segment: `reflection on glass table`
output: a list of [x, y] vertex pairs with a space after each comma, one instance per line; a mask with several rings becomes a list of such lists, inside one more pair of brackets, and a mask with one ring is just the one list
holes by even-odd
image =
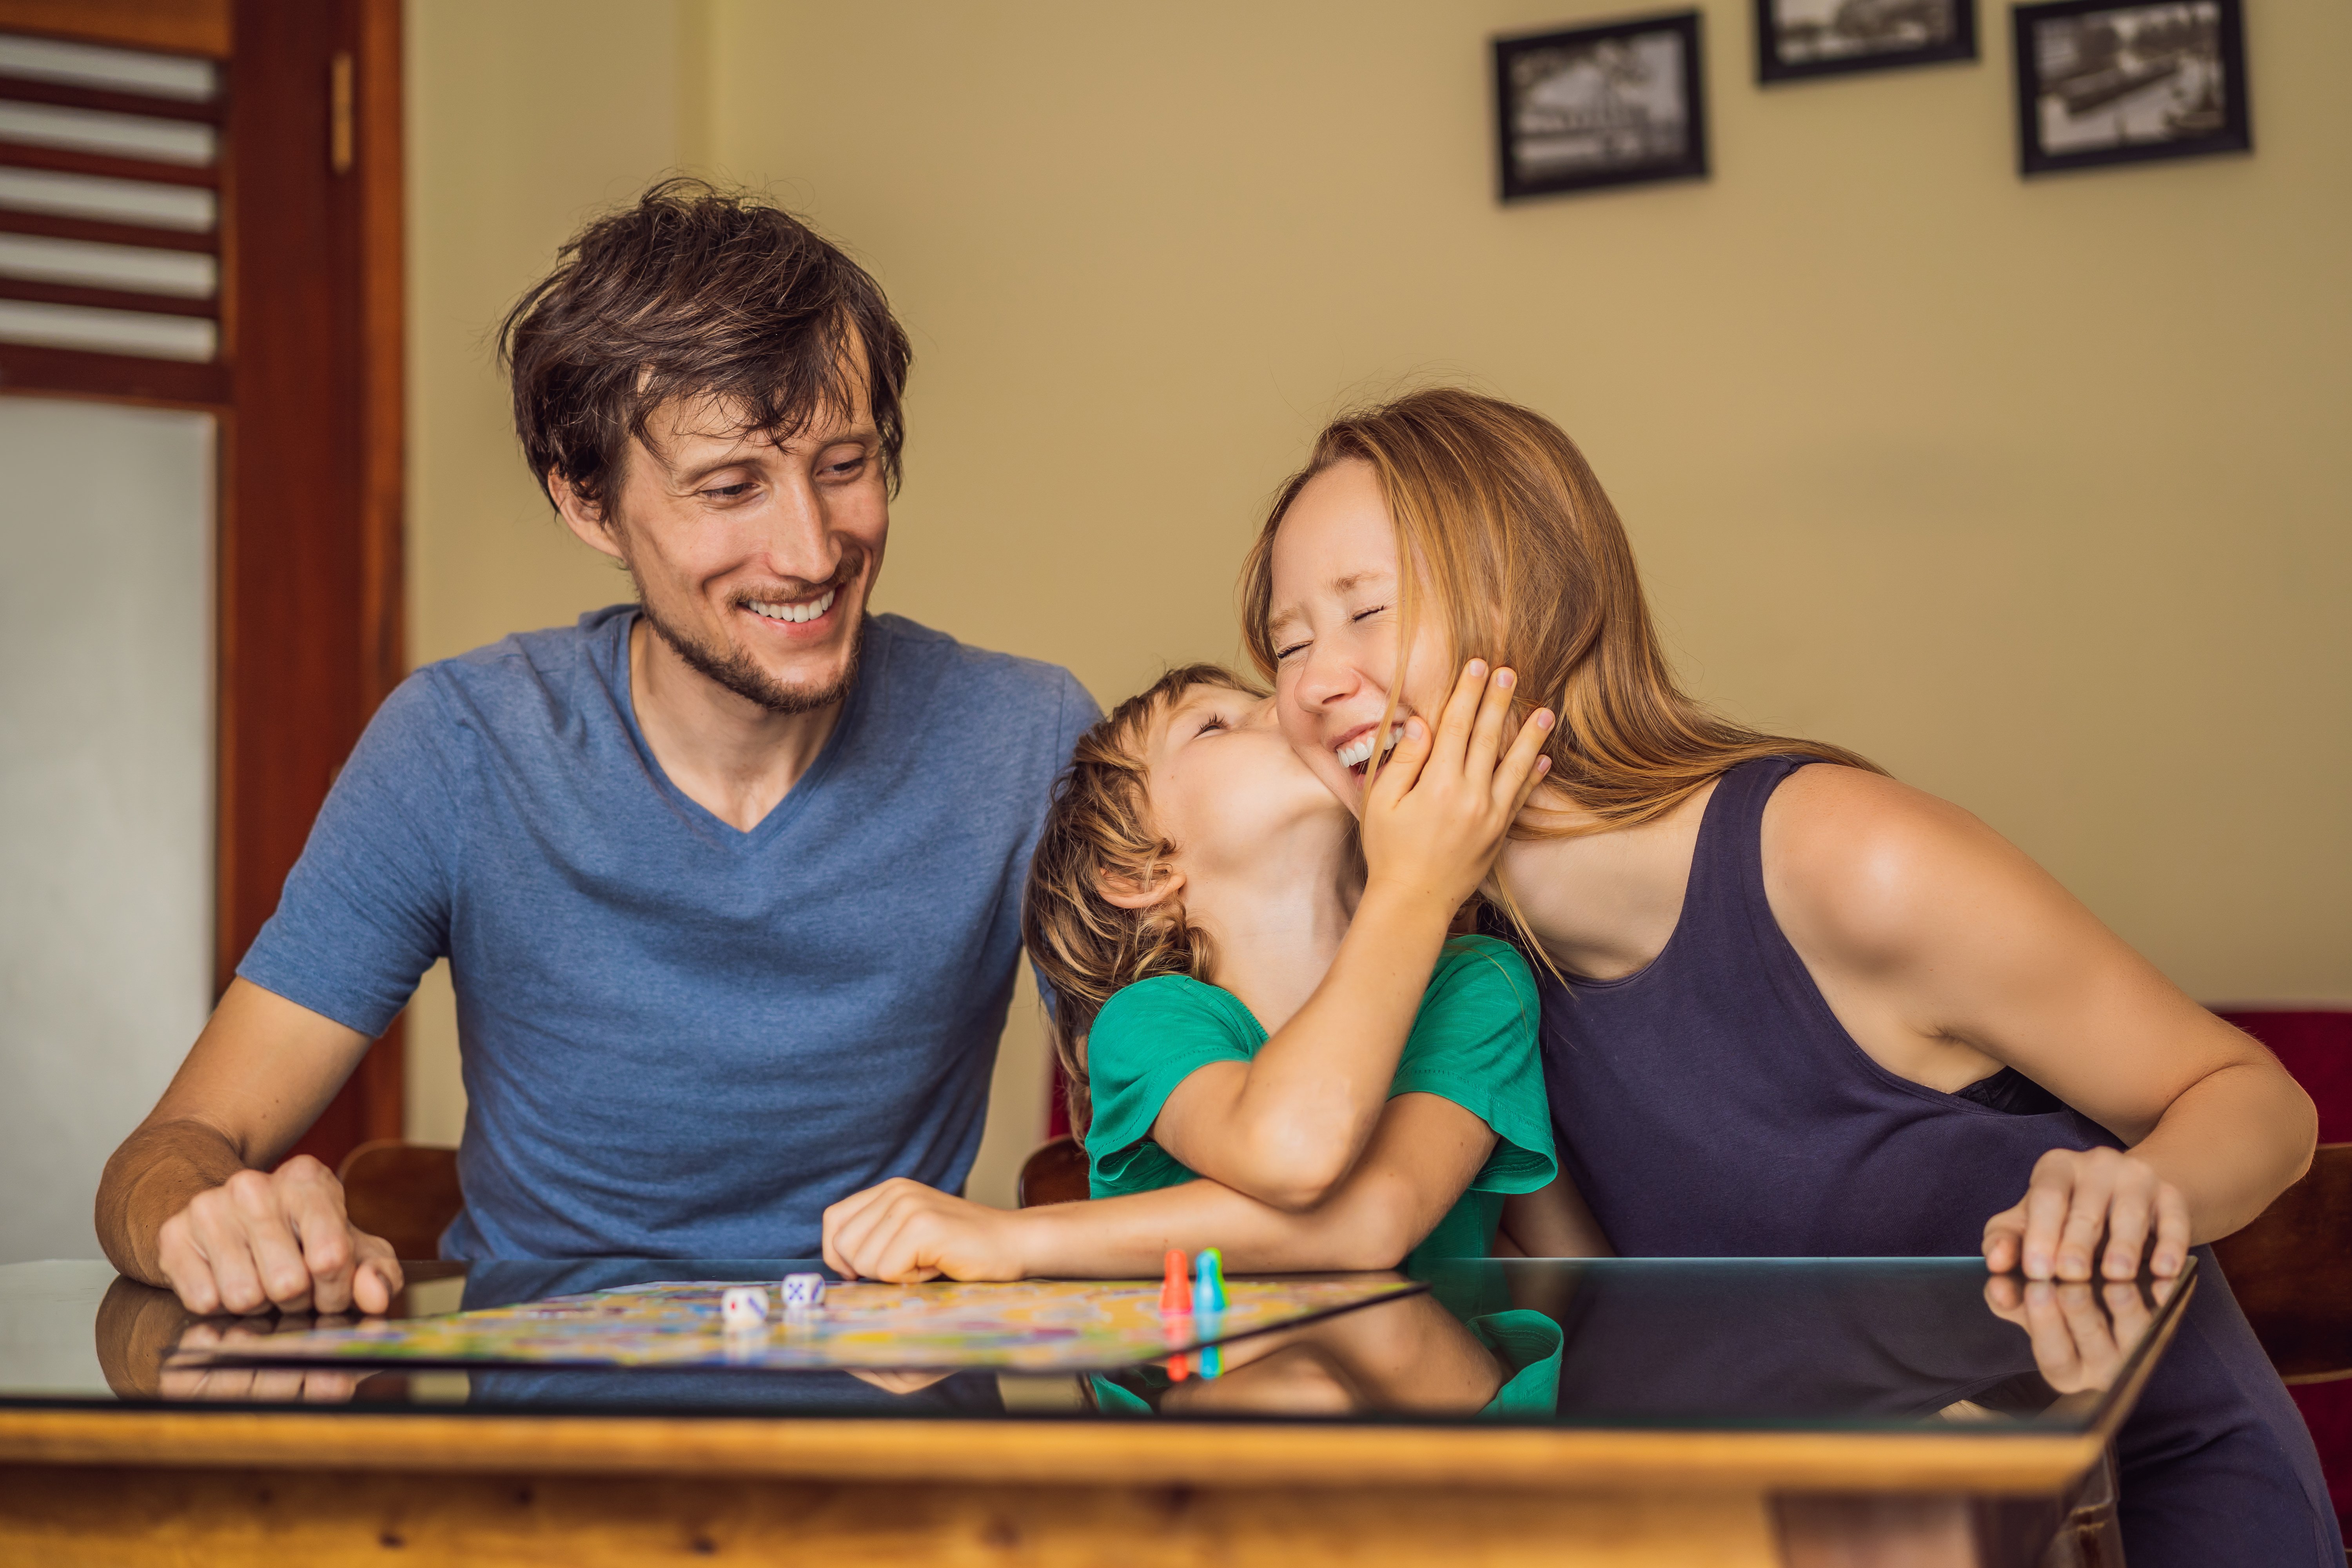
[[[378, 1410], [404, 1404], [463, 1411], [629, 1414], [1299, 1419], [1391, 1423], [1507, 1423], [1678, 1430], [2090, 1430], [2168, 1333], [2193, 1283], [2061, 1286], [1987, 1276], [1977, 1260], [1486, 1260], [1448, 1266], [1430, 1277], [1431, 1291], [1228, 1343], [1212, 1377], [1160, 1361], [1093, 1377], [1001, 1377], [988, 1373], [795, 1373], [761, 1370], [476, 1366], [462, 1371], [228, 1365], [166, 1369], [174, 1348], [235, 1344], [311, 1325], [306, 1317], [193, 1320], [167, 1293], [110, 1278], [100, 1264], [0, 1267], [0, 1403], [214, 1402]], [[599, 1261], [573, 1264], [417, 1265], [394, 1313], [420, 1316], [658, 1279], [778, 1277], [790, 1262]]]

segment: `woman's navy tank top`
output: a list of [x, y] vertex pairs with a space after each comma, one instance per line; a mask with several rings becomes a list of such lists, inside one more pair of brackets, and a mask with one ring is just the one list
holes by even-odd
[[[1953, 1095], [1907, 1081], [1879, 1066], [1846, 1034], [1770, 911], [1762, 879], [1759, 826], [1771, 792], [1806, 760], [1771, 757], [1728, 770], [1706, 806], [1679, 922], [1655, 960], [1630, 977], [1562, 986], [1539, 961], [1546, 1079], [1563, 1162], [1619, 1253], [1629, 1256], [1974, 1256], [1986, 1220], [2023, 1195], [2033, 1163], [2047, 1149], [2117, 1145], [2115, 1137], [2010, 1069]], [[2121, 1519], [2131, 1568], [2169, 1565], [2342, 1568], [2343, 1547], [2309, 1435], [2206, 1249], [2200, 1249], [2199, 1283], [2179, 1331], [2118, 1441]]]

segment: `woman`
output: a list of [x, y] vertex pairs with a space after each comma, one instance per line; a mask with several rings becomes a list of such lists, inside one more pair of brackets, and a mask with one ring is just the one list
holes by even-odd
[[[1540, 415], [1465, 392], [1435, 389], [1334, 422], [1273, 505], [1244, 576], [1244, 630], [1294, 749], [1351, 806], [1394, 724], [1437, 710], [1459, 658], [1476, 655], [1519, 671], [1519, 699], [1560, 715], [1545, 750], [1553, 766], [1503, 851], [1490, 921], [1528, 951], [1544, 996], [1543, 1053], [1562, 1163], [1617, 1251], [1630, 1255], [1949, 1254], [1981, 1250], [1992, 1270], [2024, 1275], [2030, 1309], [2058, 1283], [2176, 1277], [2189, 1249], [2245, 1225], [2308, 1165], [2316, 1125], [2310, 1101], [2262, 1047], [2191, 1002], [2021, 853], [1964, 811], [1904, 786], [1843, 748], [1753, 732], [1707, 712], [1680, 691], [1657, 645], [1622, 526], [1574, 444]], [[2342, 1549], [2307, 1434], [2208, 1257], [2183, 1328], [2121, 1440], [2123, 1523], [2133, 1563], [2338, 1564]]]

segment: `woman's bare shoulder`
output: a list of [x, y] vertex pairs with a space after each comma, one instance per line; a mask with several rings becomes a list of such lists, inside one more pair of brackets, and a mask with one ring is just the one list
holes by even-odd
[[1895, 961], [1913, 956], [1955, 921], [2047, 918], [2074, 902], [2051, 877], [1990, 826], [1957, 805], [1885, 775], [1834, 763], [1799, 769], [1776, 790], [1763, 815], [1762, 850], [1767, 890], [1775, 912], [1793, 941], [1861, 962]]

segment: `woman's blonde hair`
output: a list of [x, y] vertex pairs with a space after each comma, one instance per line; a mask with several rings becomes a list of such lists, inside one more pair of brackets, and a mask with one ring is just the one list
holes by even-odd
[[1180, 900], [1171, 898], [1140, 910], [1123, 908], [1103, 896], [1107, 880], [1148, 889], [1178, 847], [1154, 826], [1149, 807], [1147, 746], [1155, 722], [1195, 687], [1213, 686], [1262, 699], [1247, 682], [1220, 665], [1196, 664], [1171, 669], [1148, 689], [1127, 700], [1079, 738], [1069, 767], [1056, 783], [1030, 868], [1023, 908], [1024, 943], [1051, 994], [1051, 1035], [1066, 1083], [1072, 1126], [1082, 1138], [1091, 1118], [1085, 1041], [1102, 1005], [1117, 990], [1154, 975], [1181, 974], [1206, 981], [1212, 959], [1206, 932], [1188, 923]]
[[1730, 767], [1757, 757], [1792, 754], [1881, 772], [1857, 753], [1822, 742], [1757, 732], [1712, 712], [1681, 690], [1660, 647], [1625, 531], [1601, 484], [1567, 433], [1539, 413], [1466, 390], [1434, 387], [1340, 416], [1323, 430], [1306, 466], [1278, 491], [1244, 569], [1241, 594], [1245, 643], [1257, 668], [1271, 680], [1276, 662], [1269, 636], [1272, 544], [1286, 513], [1310, 479], [1339, 462], [1360, 459], [1372, 468], [1398, 534], [1400, 666], [1391, 682], [1391, 720], [1424, 593], [1447, 630], [1453, 658], [1480, 657], [1516, 670], [1518, 713], [1549, 705], [1559, 718], [1544, 748], [1553, 765], [1547, 780], [1595, 821], [1583, 826], [1522, 821], [1514, 837], [1550, 837], [1640, 823], [1661, 816]]

